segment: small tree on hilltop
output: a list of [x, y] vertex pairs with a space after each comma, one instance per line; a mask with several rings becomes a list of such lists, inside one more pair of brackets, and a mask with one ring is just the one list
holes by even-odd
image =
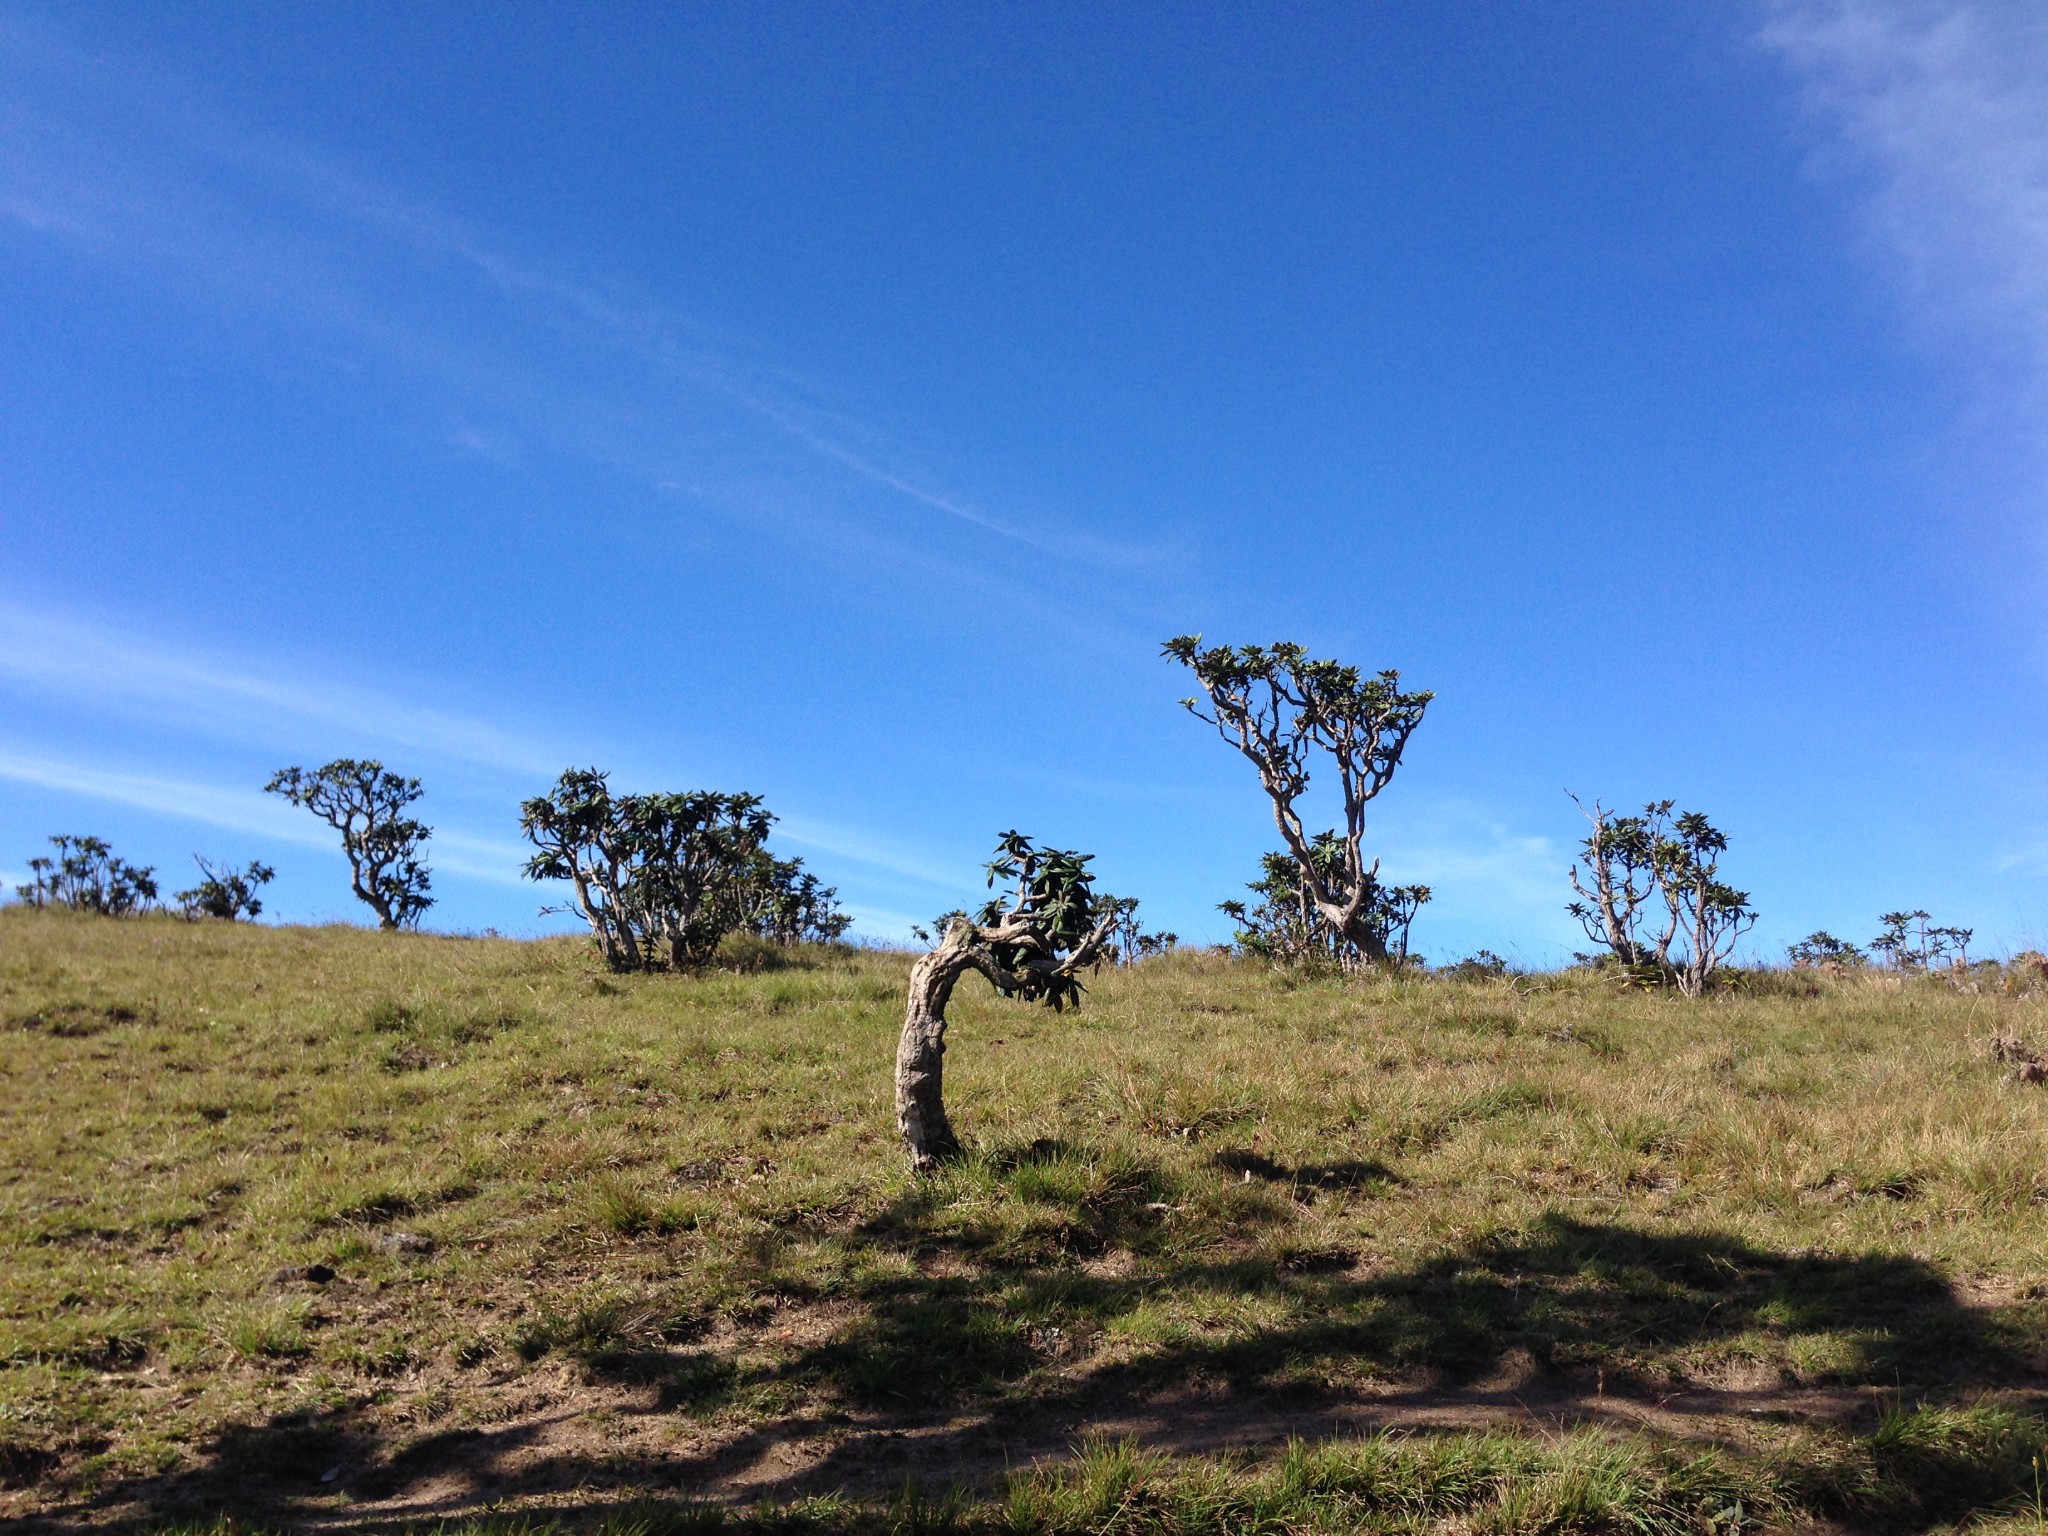
[[[1400, 691], [1398, 673], [1387, 670], [1369, 678], [1357, 668], [1311, 658], [1296, 644], [1202, 648], [1200, 635], [1184, 635], [1167, 642], [1164, 653], [1192, 669], [1210, 709], [1194, 698], [1181, 701], [1192, 714], [1211, 725], [1256, 767], [1303, 895], [1341, 945], [1337, 960], [1346, 968], [1391, 962], [1376, 858], [1368, 865], [1362, 851], [1365, 807], [1390, 781], [1433, 693]], [[1319, 750], [1335, 763], [1343, 806], [1343, 827], [1313, 838], [1306, 830], [1296, 805], [1310, 784], [1309, 757]]]
[[[1701, 812], [1674, 813], [1672, 800], [1649, 803], [1639, 817], [1613, 817], [1596, 801], [1587, 815], [1594, 829], [1582, 845], [1580, 864], [1569, 873], [1579, 898], [1566, 908], [1627, 969], [1676, 986], [1685, 996], [1701, 995], [1757, 918], [1747, 895], [1718, 880], [1718, 862], [1729, 841]], [[1646, 939], [1638, 931], [1643, 909], [1654, 896], [1662, 907], [1658, 930]]]
[[[1343, 970], [1355, 952], [1324, 916], [1300, 878], [1295, 860], [1287, 852], [1262, 855], [1262, 877], [1246, 886], [1259, 899], [1254, 905], [1235, 898], [1217, 905], [1237, 926], [1235, 941], [1241, 953], [1284, 965], [1333, 966]], [[1392, 968], [1407, 965], [1409, 935], [1416, 912], [1432, 898], [1428, 885], [1381, 886], [1374, 874], [1363, 916]], [[1311, 857], [1326, 868], [1337, 869], [1342, 858], [1342, 845], [1334, 832], [1324, 832], [1311, 843]]]
[[895, 1093], [897, 1123], [918, 1171], [957, 1156], [961, 1148], [942, 1103], [947, 1004], [958, 982], [970, 972], [980, 972], [1002, 996], [1038, 1002], [1056, 1011], [1079, 1004], [1083, 992], [1076, 973], [1099, 962], [1120, 916], [1120, 902], [1095, 891], [1087, 855], [1035, 846], [1030, 839], [1014, 831], [1003, 834], [987, 873], [991, 888], [1002, 882], [1009, 892], [988, 902], [974, 917], [955, 916], [936, 948], [915, 963], [910, 979], [905, 1020], [896, 1056]]
[[1673, 802], [1652, 803], [1641, 816], [1613, 816], [1597, 798], [1590, 810], [1567, 790], [1593, 827], [1581, 846], [1580, 860], [1587, 875], [1583, 882], [1578, 864], [1568, 874], [1579, 900], [1568, 904], [1568, 913], [1578, 919], [1590, 939], [1605, 946], [1623, 966], [1633, 968], [1657, 962], [1675, 936], [1675, 922], [1663, 936], [1646, 944], [1637, 934], [1641, 909], [1659, 890], [1654, 871], [1656, 846]]
[[351, 866], [351, 887], [355, 895], [374, 911], [383, 930], [413, 927], [432, 904], [429, 870], [418, 855], [432, 830], [402, 813], [424, 793], [419, 780], [389, 773], [378, 760], [339, 759], [311, 772], [296, 766], [279, 770], [264, 788], [314, 813], [341, 834], [343, 850]]
[[232, 921], [245, 917], [252, 920], [260, 914], [263, 906], [255, 891], [274, 878], [274, 870], [259, 862], [251, 862], [243, 872], [222, 864], [217, 867], [196, 853], [194, 859], [202, 874], [202, 880], [194, 889], [174, 893], [183, 914], [188, 919], [213, 918]]
[[764, 846], [775, 819], [756, 795], [707, 792], [612, 795], [606, 773], [593, 769], [568, 769], [549, 794], [523, 802], [521, 828], [538, 850], [525, 867], [529, 878], [570, 882], [571, 904], [546, 910], [571, 912], [585, 919], [608, 966], [615, 970], [685, 968], [709, 961], [728, 932], [745, 931], [779, 942], [824, 941], [843, 935], [851, 920], [836, 907], [836, 892], [803, 869], [800, 859], [777, 859]]
[[1115, 920], [1106, 947], [1117, 964], [1126, 967], [1133, 966], [1141, 960], [1172, 952], [1179, 943], [1178, 934], [1169, 931], [1146, 932], [1137, 916], [1140, 903], [1137, 897], [1114, 898]]
[[1823, 930], [1813, 933], [1788, 947], [1787, 955], [1795, 969], [1818, 969], [1838, 972], [1855, 968], [1867, 963], [1864, 950]]
[[105, 840], [91, 836], [56, 835], [48, 839], [56, 850], [55, 857], [40, 856], [29, 859], [31, 882], [15, 887], [21, 900], [32, 907], [58, 906], [102, 916], [127, 916], [146, 910], [159, 896], [153, 867], [134, 866], [117, 857]]
[[1291, 854], [1269, 853], [1261, 856], [1262, 877], [1246, 887], [1259, 899], [1253, 904], [1233, 897], [1218, 904], [1218, 909], [1236, 924], [1235, 943], [1241, 953], [1280, 964], [1297, 965], [1318, 961], [1337, 964], [1339, 938], [1312, 905]]
[[1660, 843], [1656, 871], [1660, 888], [1676, 920], [1683, 951], [1665, 951], [1665, 962], [1672, 966], [1678, 987], [1687, 996], [1699, 996], [1733, 952], [1736, 942], [1757, 920], [1748, 895], [1717, 880], [1719, 857], [1728, 847], [1728, 839], [1699, 812], [1678, 815], [1672, 826], [1672, 835]]
[[852, 924], [852, 917], [837, 907], [837, 889], [823, 884], [817, 876], [804, 869], [800, 858], [778, 859], [761, 848], [749, 862], [738, 883], [740, 895], [740, 927], [758, 937], [780, 944], [827, 943], [840, 939]]
[[1954, 927], [1931, 926], [1931, 915], [1923, 910], [1884, 913], [1880, 919], [1885, 931], [1871, 941], [1870, 950], [1886, 957], [1888, 963], [1899, 969], [1922, 971], [1945, 966], [1960, 969], [1967, 965], [1967, 947], [1974, 930]]

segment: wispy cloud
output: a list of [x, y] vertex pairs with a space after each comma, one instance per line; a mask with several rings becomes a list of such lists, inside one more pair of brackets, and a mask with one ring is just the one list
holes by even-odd
[[901, 943], [914, 940], [913, 927], [930, 924], [932, 914], [913, 916], [896, 910], [856, 904], [846, 906], [845, 911], [854, 919], [856, 935], [868, 941], [882, 940]]
[[[203, 115], [169, 82], [117, 60], [83, 58], [49, 30], [0, 19], [0, 218], [47, 239], [65, 240], [105, 261], [180, 269], [214, 296], [265, 304], [301, 323], [311, 316], [504, 407], [521, 387], [536, 397], [521, 423], [530, 432], [601, 439], [561, 443], [613, 466], [663, 456], [619, 417], [642, 414], [650, 387], [668, 396], [648, 417], [674, 417], [677, 391], [738, 410], [823, 468], [985, 534], [1117, 570], [1157, 563], [1162, 552], [1110, 539], [1072, 519], [997, 515], [972, 497], [940, 491], [889, 458], [887, 432], [816, 401], [832, 392], [760, 361], [762, 348], [672, 306], [516, 252], [467, 221], [296, 147]], [[436, 320], [437, 308], [407, 310], [363, 275], [401, 271], [416, 283], [439, 287], [515, 320], [530, 338], [550, 337], [611, 358], [623, 376], [587, 386], [589, 398], [564, 403], [559, 377], [520, 385], [503, 357], [479, 353], [478, 332]], [[492, 435], [469, 423], [462, 435], [495, 446]], [[681, 445], [691, 434], [671, 419], [667, 436]], [[502, 347], [505, 326], [480, 328]], [[648, 483], [673, 477], [657, 468]]]
[[1383, 822], [1377, 846], [1384, 852], [1383, 877], [1394, 882], [1421, 881], [1431, 886], [1434, 898], [1417, 927], [1417, 937], [1426, 943], [1432, 927], [1453, 926], [1464, 931], [1514, 933], [1533, 937], [1533, 950], [1553, 960], [1569, 946], [1572, 930], [1563, 910], [1563, 873], [1571, 861], [1553, 838], [1517, 831], [1480, 804], [1450, 797], [1420, 803]]
[[933, 858], [902, 847], [885, 838], [821, 823], [797, 815], [779, 820], [775, 834], [776, 839], [900, 876], [942, 892], [957, 892], [971, 888], [971, 882], [962, 880], [958, 869], [948, 869]]
[[1942, 329], [1966, 332], [1981, 356], [2025, 369], [2037, 409], [2048, 392], [2048, 7], [1967, 0], [1787, 0], [1775, 7], [1759, 41], [1794, 70], [1810, 108], [1833, 129], [1847, 153], [1825, 157], [1854, 164], [1873, 178], [1866, 206], [1871, 231], [1925, 320]]
[[71, 706], [140, 716], [256, 745], [289, 745], [336, 732], [528, 775], [554, 774], [566, 759], [564, 752], [479, 719], [414, 705], [374, 691], [325, 679], [294, 679], [279, 671], [261, 671], [223, 658], [193, 656], [67, 615], [0, 601], [0, 681], [52, 694]]
[[[298, 757], [323, 743], [345, 743], [351, 755], [385, 754], [400, 747], [435, 759], [458, 780], [481, 778], [493, 787], [478, 792], [473, 781], [467, 799], [497, 798], [504, 774], [545, 784], [569, 761], [589, 756], [524, 734], [482, 718], [426, 706], [382, 692], [219, 654], [202, 655], [66, 614], [0, 602], [0, 690], [33, 691], [94, 722], [123, 718], [146, 720], [189, 740], [227, 742]], [[0, 778], [242, 831], [292, 844], [330, 848], [333, 838], [310, 818], [256, 789], [134, 771], [124, 764], [87, 761], [19, 741], [0, 745]], [[780, 821], [776, 839], [833, 862], [858, 864], [942, 894], [960, 890], [962, 881], [936, 858], [882, 836], [798, 814]], [[437, 824], [432, 857], [436, 868], [502, 884], [524, 884], [519, 872], [529, 851], [520, 843]]]
[[290, 844], [327, 848], [333, 839], [318, 833], [312, 820], [260, 792], [224, 788], [139, 773], [111, 770], [89, 764], [0, 747], [0, 778], [152, 812], [171, 815]]
[[[0, 747], [0, 778], [257, 836], [270, 841], [334, 851], [334, 834], [306, 814], [259, 792], [107, 768]], [[455, 832], [439, 832], [432, 838], [431, 861], [435, 867], [468, 877], [517, 887], [525, 884], [519, 872], [525, 856], [519, 845]]]

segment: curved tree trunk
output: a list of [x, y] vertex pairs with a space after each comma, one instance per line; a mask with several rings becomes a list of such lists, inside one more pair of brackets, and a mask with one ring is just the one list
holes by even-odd
[[1102, 915], [1092, 933], [1062, 960], [1047, 958], [1023, 961], [1014, 971], [1003, 968], [994, 958], [990, 943], [1024, 944], [1046, 954], [1044, 938], [1028, 918], [1013, 916], [985, 929], [965, 920], [956, 921], [936, 949], [916, 962], [910, 977], [905, 1020], [897, 1051], [895, 1085], [897, 1124], [912, 1155], [914, 1169], [923, 1172], [959, 1155], [962, 1149], [945, 1112], [942, 1089], [947, 1005], [956, 984], [970, 970], [979, 971], [1005, 995], [1038, 1001], [1058, 979], [1094, 962], [1114, 928], [1117, 914], [1113, 907]]
[[922, 1172], [959, 1155], [961, 1148], [943, 1105], [943, 1067], [946, 1029], [945, 1010], [955, 984], [971, 963], [972, 928], [957, 923], [936, 949], [917, 962], [910, 979], [906, 1015], [896, 1057], [895, 1094], [897, 1125], [911, 1153], [914, 1168]]

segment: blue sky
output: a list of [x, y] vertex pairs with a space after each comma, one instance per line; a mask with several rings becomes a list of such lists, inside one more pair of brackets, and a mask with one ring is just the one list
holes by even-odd
[[1723, 824], [1765, 955], [1817, 926], [1862, 940], [1882, 909], [1922, 905], [1998, 950], [2048, 941], [2048, 631], [2041, 600], [2048, 447], [2048, 14], [2025, 4], [1616, 4], [1432, 6], [10, 6], [0, 17], [0, 871], [15, 879], [49, 832], [96, 832], [181, 882], [193, 852], [278, 866], [269, 908], [283, 920], [362, 920], [323, 828], [258, 792], [275, 766], [370, 754], [426, 780], [440, 927], [535, 932], [541, 892], [519, 880], [516, 805], [571, 763], [607, 766], [621, 787], [754, 789], [877, 940], [964, 899], [1000, 829], [1094, 851], [1104, 882], [1186, 937], [1210, 940], [1273, 830], [1248, 767], [1181, 711], [1164, 637], [1290, 638], [1438, 693], [1371, 825], [1388, 872], [1436, 888], [1415, 937], [1437, 959], [1485, 945], [1542, 964], [1569, 954], [1570, 789], [1620, 803], [1672, 795]]

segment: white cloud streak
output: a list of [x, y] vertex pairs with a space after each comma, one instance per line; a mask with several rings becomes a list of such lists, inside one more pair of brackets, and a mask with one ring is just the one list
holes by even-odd
[[[883, 435], [840, 414], [838, 434], [818, 425], [828, 415], [803, 401], [809, 391], [747, 358], [758, 350], [740, 341], [713, 339], [707, 326], [668, 305], [555, 273], [493, 244], [468, 223], [301, 150], [259, 138], [200, 114], [165, 81], [107, 59], [84, 59], [55, 35], [0, 18], [0, 218], [46, 239], [65, 240], [103, 260], [181, 268], [216, 297], [226, 293], [325, 320], [419, 368], [505, 390], [511, 373], [420, 316], [403, 319], [368, 290], [361, 273], [395, 257], [418, 279], [434, 283], [454, 276], [469, 293], [499, 303], [524, 326], [626, 359], [633, 370], [716, 397], [821, 462], [878, 489], [995, 537], [1117, 569], [1154, 564], [1161, 552], [1046, 520], [1002, 519], [880, 463], [881, 450], [851, 446], [846, 437], [877, 442]], [[525, 415], [559, 434], [564, 417], [601, 418], [612, 408], [594, 396], [565, 412], [560, 401], [540, 402]], [[636, 454], [613, 442], [581, 446], [614, 467]]]
[[314, 824], [279, 801], [267, 799], [258, 792], [227, 789], [150, 775], [113, 770], [0, 747], [0, 778], [65, 793], [192, 820], [285, 843], [327, 849], [333, 840], [317, 834]]
[[933, 860], [866, 833], [823, 824], [799, 816], [780, 818], [775, 831], [776, 840], [823, 852], [923, 884], [946, 894], [972, 890], [972, 882], [960, 879], [958, 870], [949, 870]]
[[526, 775], [552, 775], [566, 759], [562, 752], [474, 718], [404, 703], [366, 688], [255, 672], [217, 659], [187, 656], [74, 618], [0, 601], [0, 680], [49, 694], [68, 704], [138, 716], [254, 744], [291, 746], [314, 734], [342, 733]]
[[[1567, 940], [1570, 932], [1559, 891], [1570, 860], [1549, 837], [1514, 832], [1479, 805], [1454, 799], [1419, 806], [1406, 815], [1385, 822], [1379, 845], [1384, 851], [1383, 877], [1394, 882], [1421, 880], [1435, 892], [1426, 917], [1476, 926], [1498, 926], [1539, 934], [1552, 943]], [[1419, 935], [1426, 935], [1427, 922], [1419, 924]]]
[[1964, 332], [1981, 357], [2024, 369], [2037, 409], [2048, 377], [2048, 6], [1957, 0], [1787, 0], [1776, 7], [1758, 40], [1794, 71], [1810, 109], [1835, 129], [1851, 160], [1876, 177], [1866, 207], [1870, 229], [1924, 318], [1938, 329]]
[[[335, 852], [334, 835], [306, 814], [257, 792], [93, 766], [0, 747], [0, 778], [257, 836], [271, 841]], [[438, 829], [431, 840], [431, 862], [436, 869], [498, 884], [526, 887], [519, 872], [526, 853], [518, 845]]]
[[[0, 685], [41, 694], [94, 720], [123, 716], [169, 727], [182, 736], [224, 740], [296, 757], [318, 740], [345, 741], [357, 756], [403, 747], [444, 761], [547, 782], [576, 754], [477, 718], [414, 704], [375, 691], [312, 678], [264, 672], [219, 656], [195, 656], [71, 616], [0, 602]], [[0, 778], [198, 821], [299, 845], [331, 848], [332, 838], [300, 812], [251, 788], [220, 786], [77, 761], [20, 743], [0, 746]], [[777, 839], [950, 894], [965, 888], [939, 861], [880, 837], [798, 815], [778, 823]], [[513, 841], [478, 836], [443, 826], [435, 829], [433, 866], [499, 884], [524, 885], [520, 871], [530, 850]]]

